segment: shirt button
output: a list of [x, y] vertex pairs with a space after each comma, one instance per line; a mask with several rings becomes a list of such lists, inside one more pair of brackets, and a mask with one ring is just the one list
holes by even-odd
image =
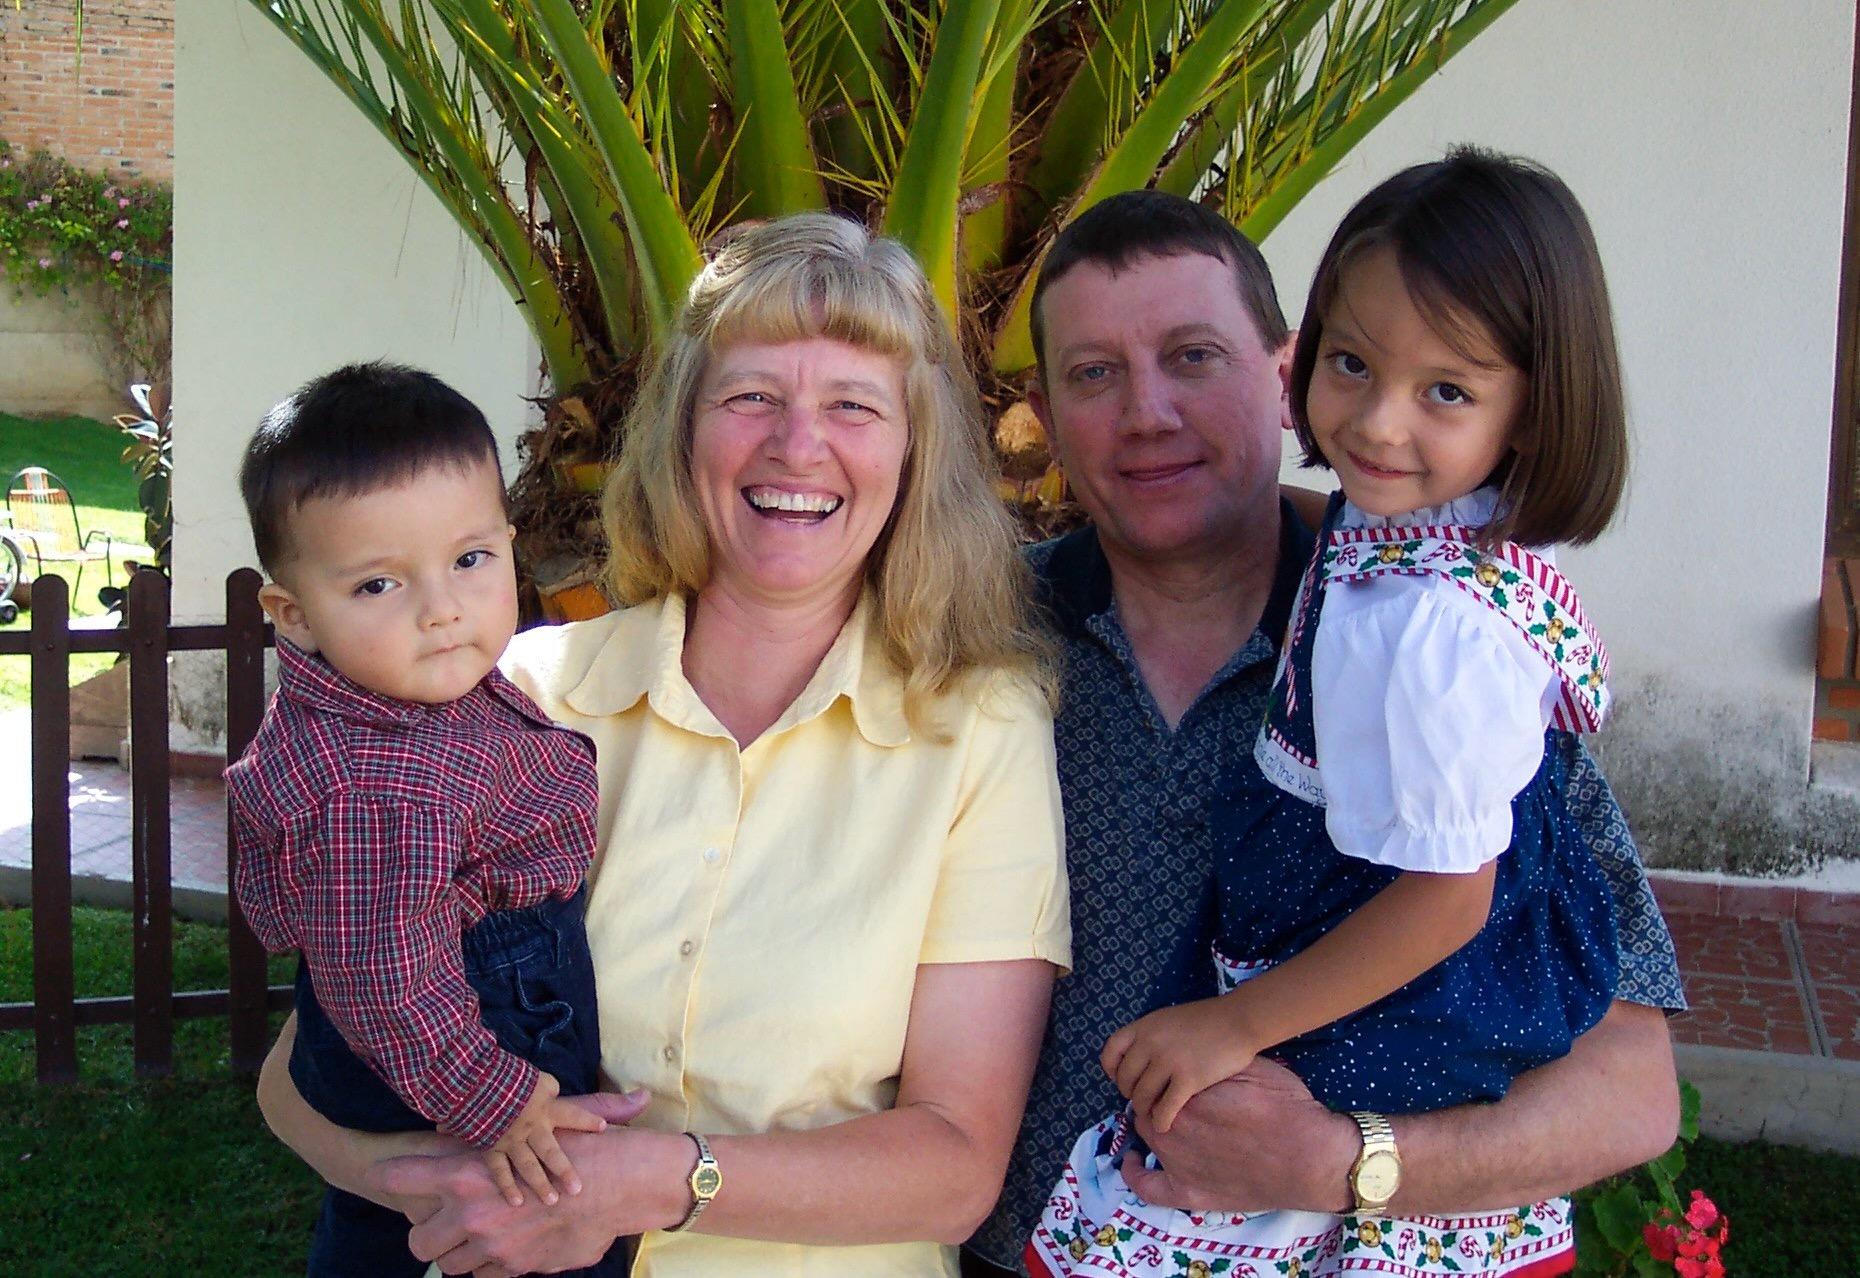
[[662, 1055], [665, 1061], [669, 1063], [676, 1059], [677, 1052], [675, 1047], [671, 1045], [664, 1046]]
[[689, 940], [684, 940], [679, 947], [679, 953], [683, 956], [688, 956], [693, 952], [694, 948], [693, 942]]
[[704, 848], [702, 855], [705, 861], [712, 863], [716, 862], [720, 855], [720, 849], [714, 846]]

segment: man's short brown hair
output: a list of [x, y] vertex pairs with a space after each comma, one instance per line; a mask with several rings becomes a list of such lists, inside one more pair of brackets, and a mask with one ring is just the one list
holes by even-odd
[[1324, 317], [1338, 298], [1345, 271], [1366, 252], [1392, 250], [1411, 298], [1442, 339], [1465, 355], [1468, 347], [1487, 344], [1526, 376], [1527, 390], [1507, 455], [1489, 481], [1502, 485], [1501, 511], [1487, 531], [1489, 540], [1535, 545], [1594, 540], [1609, 524], [1625, 483], [1628, 449], [1619, 361], [1603, 270], [1589, 223], [1574, 195], [1556, 175], [1529, 161], [1459, 147], [1442, 160], [1405, 169], [1370, 191], [1346, 215], [1324, 252], [1309, 294], [1292, 365], [1289, 404], [1306, 465], [1329, 468], [1307, 420], [1307, 396], [1322, 342]]
[[1269, 270], [1257, 247], [1219, 214], [1185, 198], [1153, 190], [1135, 190], [1112, 195], [1089, 208], [1060, 230], [1039, 269], [1030, 306], [1030, 328], [1036, 360], [1045, 365], [1042, 301], [1046, 290], [1073, 267], [1090, 261], [1116, 274], [1142, 258], [1200, 254], [1224, 261], [1233, 269], [1239, 294], [1267, 349], [1277, 351], [1290, 336]]

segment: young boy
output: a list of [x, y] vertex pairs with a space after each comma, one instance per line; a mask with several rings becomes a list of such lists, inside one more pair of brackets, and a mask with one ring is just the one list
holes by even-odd
[[[601, 1130], [602, 1121], [557, 1096], [596, 1090], [600, 1054], [581, 885], [593, 850], [597, 801], [593, 749], [585, 737], [554, 725], [494, 668], [517, 624], [511, 537], [493, 435], [472, 403], [426, 372], [379, 363], [346, 367], [310, 382], [264, 418], [245, 455], [240, 478], [259, 558], [270, 578], [259, 597], [278, 634], [279, 690], [249, 751], [225, 772], [239, 850], [235, 887], [245, 916], [269, 950], [300, 949], [291, 1076], [307, 1101], [336, 1123], [370, 1131], [437, 1127], [481, 1148], [505, 1196], [521, 1202], [516, 1176], [547, 1202], [580, 1189], [553, 1129]], [[427, 1267], [408, 1252], [405, 1218], [334, 1187], [327, 1192], [311, 1248], [310, 1275], [423, 1275]], [[624, 1273], [619, 1248], [590, 1274]]]

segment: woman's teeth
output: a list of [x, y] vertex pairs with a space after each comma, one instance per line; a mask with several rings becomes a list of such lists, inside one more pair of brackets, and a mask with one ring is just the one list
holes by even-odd
[[806, 494], [772, 490], [749, 491], [746, 495], [751, 505], [758, 510], [819, 514], [823, 515], [830, 514], [842, 504], [842, 499], [836, 496], [821, 494]]

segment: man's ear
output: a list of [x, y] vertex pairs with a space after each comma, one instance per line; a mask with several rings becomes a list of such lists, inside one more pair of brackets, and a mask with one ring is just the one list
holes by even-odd
[[1044, 371], [1036, 369], [1035, 375], [1028, 384], [1026, 391], [1026, 401], [1039, 423], [1045, 436], [1048, 452], [1056, 457], [1058, 453], [1057, 437], [1052, 416], [1050, 401], [1046, 393]]
[[308, 627], [302, 607], [288, 590], [274, 582], [267, 582], [259, 588], [258, 600], [278, 634], [303, 651], [313, 653], [317, 651], [315, 640]]
[[1294, 330], [1289, 332], [1276, 355], [1277, 371], [1281, 386], [1281, 397], [1280, 408], [1282, 429], [1289, 432], [1295, 429], [1290, 405], [1292, 376], [1298, 333]]

